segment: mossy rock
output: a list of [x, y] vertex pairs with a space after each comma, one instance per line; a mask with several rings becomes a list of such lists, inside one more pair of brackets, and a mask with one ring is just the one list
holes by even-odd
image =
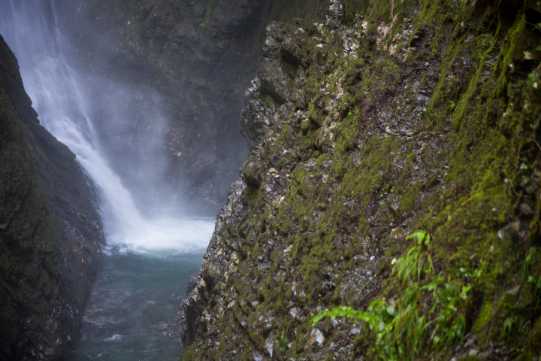
[[[507, 291], [526, 281], [516, 275], [527, 250], [537, 242], [540, 231], [538, 193], [541, 183], [534, 174], [540, 151], [535, 143], [534, 114], [541, 113], [539, 94], [526, 85], [525, 73], [510, 75], [528, 30], [520, 16], [498, 28], [486, 28], [486, 23], [498, 18], [497, 7], [477, 2], [479, 13], [457, 3], [442, 1], [423, 1], [419, 10], [413, 0], [390, 7], [391, 1], [372, 1], [367, 17], [374, 34], [349, 34], [343, 29], [318, 33], [328, 57], [326, 64], [311, 63], [304, 80], [295, 80], [306, 97], [313, 100], [306, 115], [306, 123], [279, 122], [267, 132], [256, 156], [275, 165], [288, 153], [296, 153], [297, 162], [283, 167], [290, 177], [283, 183], [280, 175], [265, 175], [265, 185], [249, 198], [248, 210], [234, 217], [253, 220], [253, 227], [245, 232], [255, 239], [239, 266], [244, 282], [255, 285], [244, 298], [260, 302], [249, 314], [253, 321], [246, 326], [252, 332], [259, 332], [258, 320], [267, 318], [270, 309], [276, 322], [268, 335], [288, 333], [288, 339], [297, 339], [295, 348], [276, 357], [325, 359], [328, 345], [306, 347], [306, 340], [313, 327], [309, 321], [317, 312], [344, 304], [365, 311], [373, 300], [393, 305], [396, 315], [415, 309], [415, 317], [408, 317], [412, 330], [421, 316], [440, 325], [438, 339], [446, 342], [442, 348], [435, 344], [436, 336], [421, 338], [422, 348], [406, 346], [414, 351], [421, 349], [443, 358], [453, 353], [473, 321], [471, 332], [480, 336], [479, 347], [493, 341], [520, 348], [527, 335], [507, 338], [502, 325], [507, 318], [524, 319], [530, 298]], [[400, 278], [393, 270], [398, 260], [419, 249], [431, 266], [413, 280]], [[354, 343], [355, 355], [341, 354], [338, 358], [373, 357], [367, 342], [355, 341], [346, 333], [349, 326], [333, 328], [330, 342], [341, 337]], [[409, 31], [419, 36], [417, 49], [406, 49], [408, 38], [404, 38], [401, 54], [391, 54], [388, 49], [396, 34], [396, 23], [404, 26], [396, 40]], [[346, 39], [357, 38], [365, 45], [361, 62], [352, 54], [345, 54], [341, 45]], [[419, 228], [431, 235], [430, 247], [418, 245], [406, 236]], [[233, 225], [212, 239], [226, 243], [242, 223], [232, 220]], [[479, 49], [476, 35], [486, 33], [499, 40]], [[410, 342], [397, 332], [391, 331], [396, 337], [387, 349]], [[223, 304], [220, 293], [210, 293], [208, 303]], [[227, 318], [208, 321], [225, 331]], [[243, 339], [247, 330], [231, 326], [232, 333]], [[364, 340], [377, 336], [365, 327]], [[538, 278], [539, 264], [527, 271]], [[315, 130], [320, 115], [328, 118]], [[377, 35], [377, 25], [390, 33]], [[337, 100], [331, 116], [329, 100]], [[225, 355], [210, 352], [208, 359]], [[258, 339], [249, 342], [264, 348]], [[404, 19], [405, 15], [418, 17], [412, 21]], [[338, 112], [337, 121], [327, 121]], [[451, 295], [442, 299], [444, 290]], [[528, 191], [523, 187], [533, 181]], [[355, 88], [349, 83], [355, 77]], [[411, 358], [427, 356], [419, 353]]]
[[480, 361], [482, 360], [479, 357], [475, 356], [466, 355], [468, 356], [465, 356], [458, 358], [458, 361]]
[[485, 302], [482, 307], [472, 327], [471, 333], [481, 336], [486, 333], [487, 327], [491, 321], [493, 317], [493, 310], [491, 302]]

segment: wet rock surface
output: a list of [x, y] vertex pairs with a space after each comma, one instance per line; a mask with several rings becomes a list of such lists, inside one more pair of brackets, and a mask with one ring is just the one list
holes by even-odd
[[[465, 22], [452, 19], [457, 10], [437, 2], [404, 2], [396, 7], [385, 1], [376, 1], [367, 9], [333, 1], [326, 17], [269, 24], [260, 68], [245, 94], [245, 107], [241, 114], [241, 128], [250, 145], [250, 155], [230, 189], [228, 202], [217, 218], [216, 229], [199, 274], [193, 277], [186, 299], [180, 304], [179, 325], [183, 342], [189, 345], [184, 360], [313, 360], [376, 359], [359, 323], [343, 319], [327, 319], [314, 327], [308, 321], [320, 311], [340, 305], [366, 310], [371, 301], [381, 296], [390, 306], [396, 303], [403, 287], [391, 272], [396, 261], [412, 244], [405, 237], [416, 229], [425, 229], [436, 239], [433, 251], [436, 272], [450, 272], [463, 266], [478, 267], [483, 257], [490, 269], [476, 287], [465, 310], [465, 339], [437, 352], [445, 359], [513, 359], [538, 355], [539, 310], [527, 315], [536, 295], [517, 273], [528, 248], [535, 248], [538, 237], [539, 200], [532, 200], [539, 188], [535, 167], [516, 169], [514, 154], [524, 154], [524, 163], [538, 158], [540, 150], [530, 140], [538, 136], [525, 126], [511, 136], [507, 127], [510, 119], [526, 125], [539, 115], [540, 94], [535, 86], [520, 82], [528, 72], [538, 77], [539, 61], [530, 64], [526, 73], [507, 73], [526, 60], [514, 47], [532, 47], [528, 41], [515, 43], [515, 35], [538, 40], [540, 35], [520, 22], [520, 11], [511, 2], [492, 7], [484, 3], [471, 4], [461, 15]], [[507, 192], [505, 185], [524, 175], [535, 183], [529, 191]], [[496, 36], [489, 19], [506, 7], [514, 9]], [[518, 317], [526, 325], [513, 339], [506, 336], [505, 318]], [[521, 311], [512, 311], [501, 299], [517, 301], [526, 296]], [[497, 37], [499, 42], [482, 41], [484, 34]], [[513, 286], [522, 281], [511, 297], [505, 285]], [[419, 304], [427, 309], [428, 298], [425, 294]], [[497, 316], [497, 308], [507, 316]]]
[[68, 354], [77, 338], [82, 321], [82, 313], [100, 261], [101, 247], [104, 242], [100, 219], [95, 207], [96, 195], [87, 178], [75, 160], [75, 155], [64, 145], [60, 143], [40, 125], [30, 99], [25, 93], [16, 58], [0, 36], [0, 123], [0, 208], [1, 286], [2, 322], [0, 358], [8, 360], [60, 360]]

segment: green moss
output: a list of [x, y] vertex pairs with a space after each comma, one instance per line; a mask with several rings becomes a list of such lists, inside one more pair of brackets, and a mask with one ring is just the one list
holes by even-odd
[[216, 3], [217, 5], [216, 0], [208, 0], [206, 10], [204, 15], [203, 18], [198, 20], [199, 22], [199, 27], [202, 28], [206, 28], [209, 24], [212, 14], [215, 5]]
[[368, 23], [367, 29], [368, 30], [366, 30], [368, 34], [372, 34], [372, 35], [376, 33], [377, 31], [378, 26], [375, 24], [371, 24], [373, 23], [369, 24]]
[[[417, 198], [415, 194], [411, 194], [403, 198], [400, 204], [400, 210], [403, 211], [408, 211], [413, 209], [415, 202], [416, 198]], [[412, 193], [416, 193], [415, 190], [412, 190]]]
[[529, 332], [527, 340], [527, 352], [531, 355], [535, 354], [536, 355], [541, 355], [541, 346], [539, 342], [541, 339], [541, 319], [538, 319]]
[[481, 361], [481, 359], [479, 357], [475, 356], [470, 356], [468, 355], [466, 356], [461, 357], [457, 360], [462, 361]]
[[485, 302], [482, 307], [476, 319], [474, 324], [473, 324], [471, 332], [474, 334], [481, 335], [485, 332], [485, 329], [493, 316], [493, 311], [491, 302]]
[[[254, 219], [248, 237], [256, 236], [240, 273], [260, 288], [256, 291], [244, 290], [242, 295], [255, 294], [261, 303], [254, 312], [247, 305], [245, 313], [251, 314], [250, 332], [258, 333], [257, 318], [271, 309], [279, 321], [272, 331], [278, 334], [285, 332], [296, 345], [282, 355], [295, 358], [310, 356], [306, 338], [310, 331], [306, 321], [292, 320], [286, 310], [293, 305], [308, 315], [318, 307], [344, 304], [358, 307], [360, 298], [372, 284], [355, 281], [352, 275], [367, 266], [366, 260], [373, 254], [377, 256], [376, 276], [382, 287], [379, 300], [395, 300], [405, 292], [404, 282], [391, 272], [393, 259], [398, 259], [408, 247], [404, 234], [411, 228], [426, 229], [434, 238], [430, 250], [436, 276], [455, 288], [450, 291], [457, 302], [453, 315], [461, 320], [460, 324], [480, 336], [480, 347], [489, 341], [519, 346], [538, 335], [525, 327], [536, 291], [516, 274], [527, 251], [539, 236], [539, 204], [537, 188], [520, 186], [534, 182], [538, 148], [535, 142], [534, 116], [540, 112], [538, 96], [520, 73], [512, 73], [510, 65], [519, 63], [527, 29], [520, 12], [515, 22], [499, 23], [498, 8], [479, 2], [423, 1], [414, 26], [419, 35], [424, 34], [427, 43], [406, 58], [392, 57], [382, 50], [362, 48], [362, 59], [351, 60], [340, 55], [340, 39], [326, 31], [321, 37], [329, 41], [323, 49], [329, 55], [325, 67], [312, 63], [307, 71], [308, 78], [301, 88], [308, 100], [312, 99], [305, 122], [277, 129], [278, 141], [262, 145], [261, 167], [279, 164], [290, 172], [290, 182], [284, 186], [284, 199], [278, 210], [272, 208], [263, 189], [271, 180], [245, 199], [252, 213], [242, 216]], [[405, 0], [391, 9], [388, 1], [378, 0], [370, 3], [368, 44], [380, 21], [397, 18], [392, 29], [396, 31], [403, 18], [415, 14], [418, 2]], [[397, 107], [417, 102], [417, 89], [408, 85], [414, 82], [421, 88], [433, 88], [434, 92], [426, 113], [419, 116], [415, 126], [423, 130], [410, 137], [392, 133], [405, 122]], [[332, 128], [334, 148], [315, 150], [316, 135], [328, 126], [320, 124], [340, 87], [345, 91], [337, 108], [339, 116]], [[443, 311], [430, 312], [436, 295], [424, 289], [416, 293], [417, 312], [428, 319]], [[449, 342], [435, 348], [434, 358], [447, 356], [463, 338], [443, 334]], [[265, 248], [270, 252], [270, 269], [250, 270], [250, 260], [265, 254]], [[527, 217], [520, 213], [520, 204], [526, 200], [536, 213]], [[367, 345], [358, 340], [356, 347], [366, 356]], [[295, 153], [293, 160], [281, 155], [284, 148]], [[538, 271], [529, 268], [528, 275], [537, 279]], [[531, 323], [539, 318], [538, 311], [534, 311]], [[524, 350], [529, 357], [539, 350]], [[521, 284], [520, 291], [505, 292]], [[426, 62], [430, 64], [431, 73], [424, 71]], [[254, 338], [254, 344], [264, 348], [262, 343]], [[479, 273], [472, 282], [472, 271]], [[465, 291], [460, 285], [472, 287]]]

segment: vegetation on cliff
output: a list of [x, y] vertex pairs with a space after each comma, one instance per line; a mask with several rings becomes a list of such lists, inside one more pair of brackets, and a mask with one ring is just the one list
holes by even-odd
[[[366, 2], [347, 1], [324, 23], [315, 17], [286, 25], [270, 24], [258, 75], [247, 92], [242, 128], [250, 143], [251, 155], [241, 170], [241, 179], [232, 186], [228, 204], [220, 216], [202, 268], [180, 310], [185, 323], [184, 341], [194, 341], [185, 354], [184, 360], [237, 359], [445, 359], [539, 359], [541, 351], [540, 172], [539, 168], [541, 105], [541, 31], [541, 4], [535, 1], [458, 1], [377, 0]], [[360, 322], [338, 317], [350, 315]]]

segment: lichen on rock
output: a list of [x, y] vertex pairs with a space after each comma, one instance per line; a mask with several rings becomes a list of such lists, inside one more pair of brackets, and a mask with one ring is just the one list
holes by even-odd
[[[369, 341], [372, 334], [360, 333], [357, 323], [339, 318], [313, 326], [309, 321], [320, 311], [342, 305], [365, 311], [373, 300], [394, 306], [408, 287], [391, 270], [412, 245], [407, 235], [421, 228], [433, 237], [430, 250], [434, 273], [451, 285], [465, 278], [470, 282], [456, 315], [464, 318], [464, 337], [430, 350], [432, 358], [531, 359], [540, 355], [538, 334], [540, 271], [538, 254], [540, 225], [539, 128], [541, 109], [539, 44], [541, 7], [534, 1], [377, 1], [344, 3], [344, 14], [337, 16], [335, 4], [327, 19], [312, 18], [268, 25], [263, 59], [255, 79], [246, 93], [246, 105], [241, 115], [242, 131], [250, 144], [250, 154], [222, 212], [196, 286], [191, 290], [179, 313], [184, 322], [185, 360], [243, 359], [379, 359]], [[437, 307], [430, 311], [434, 296], [420, 285], [415, 307], [430, 321], [440, 314]], [[431, 329], [419, 341], [424, 345], [432, 344], [436, 330]], [[423, 360], [424, 352], [414, 356]]]

